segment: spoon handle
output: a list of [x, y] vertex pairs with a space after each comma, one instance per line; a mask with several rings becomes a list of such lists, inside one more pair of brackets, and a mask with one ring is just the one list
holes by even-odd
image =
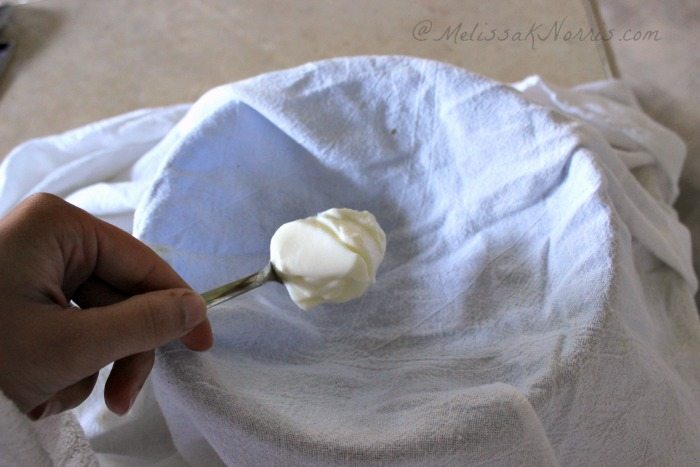
[[281, 282], [271, 264], [269, 264], [264, 268], [257, 272], [227, 284], [215, 288], [205, 292], [202, 295], [207, 305], [207, 308], [211, 308], [219, 304], [244, 293], [254, 289], [270, 281], [274, 281]]

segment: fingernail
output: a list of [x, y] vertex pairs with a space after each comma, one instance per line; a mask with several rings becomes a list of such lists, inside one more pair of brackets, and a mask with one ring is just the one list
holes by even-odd
[[199, 295], [195, 293], [186, 293], [181, 298], [183, 307], [185, 311], [185, 321], [186, 329], [189, 330], [193, 328], [204, 320], [206, 316], [206, 305], [203, 298]]
[[39, 405], [26, 414], [33, 421], [35, 421], [41, 418], [46, 410], [48, 403], [46, 402]]

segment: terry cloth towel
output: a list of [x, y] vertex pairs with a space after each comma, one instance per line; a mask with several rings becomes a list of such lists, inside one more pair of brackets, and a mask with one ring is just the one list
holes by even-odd
[[[407, 57], [357, 57], [322, 61], [216, 88], [202, 97], [172, 129], [165, 131], [183, 107], [146, 111], [17, 148], [3, 166], [5, 176], [32, 158], [47, 161], [45, 168], [24, 168], [35, 175], [31, 183], [2, 181], [3, 210], [40, 185], [126, 228], [132, 228], [200, 291], [255, 271], [267, 263], [269, 238], [281, 223], [337, 206], [371, 210], [387, 232], [388, 250], [374, 287], [361, 299], [304, 313], [293, 305], [282, 286], [268, 285], [211, 310], [216, 345], [207, 353], [192, 353], [176, 342], [160, 350], [149, 389], [158, 401], [131, 415], [138, 421], [162, 414], [179, 455], [192, 465], [695, 465], [700, 455], [700, 324], [693, 297], [698, 284], [690, 263], [690, 238], [672, 208], [685, 149], [680, 139], [645, 116], [628, 90], [617, 81], [594, 83], [566, 91], [533, 78], [509, 87], [442, 63]], [[79, 417], [91, 439], [109, 437], [111, 428], [84, 410]], [[74, 164], [59, 177], [54, 159]]]
[[0, 391], [0, 466], [30, 466], [34, 467], [55, 466], [67, 466], [94, 467], [98, 466], [97, 457], [77, 420], [70, 414], [51, 417], [37, 422], [31, 423], [26, 415], [20, 412], [13, 402]]

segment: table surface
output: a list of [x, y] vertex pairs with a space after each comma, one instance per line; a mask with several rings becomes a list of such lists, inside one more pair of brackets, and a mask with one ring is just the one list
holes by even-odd
[[300, 0], [293, 2], [282, 0], [90, 0], [41, 0], [15, 7], [10, 24], [0, 33], [0, 37], [16, 42], [15, 54], [5, 74], [0, 77], [0, 159], [14, 146], [30, 138], [61, 132], [86, 123], [139, 108], [193, 101], [212, 87], [265, 72], [333, 56], [371, 54], [406, 54], [446, 61], [502, 81], [514, 81], [536, 72], [554, 83], [569, 85], [611, 77], [611, 68], [600, 41], [585, 39], [564, 40], [567, 32], [588, 31], [597, 24], [589, 0], [420, 0]]

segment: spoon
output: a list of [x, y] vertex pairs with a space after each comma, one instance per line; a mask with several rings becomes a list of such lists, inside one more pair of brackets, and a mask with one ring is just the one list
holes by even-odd
[[207, 304], [207, 308], [211, 308], [226, 301], [256, 288], [268, 282], [273, 282], [283, 283], [271, 263], [259, 271], [250, 275], [229, 283], [220, 286], [205, 292], [201, 294]]

